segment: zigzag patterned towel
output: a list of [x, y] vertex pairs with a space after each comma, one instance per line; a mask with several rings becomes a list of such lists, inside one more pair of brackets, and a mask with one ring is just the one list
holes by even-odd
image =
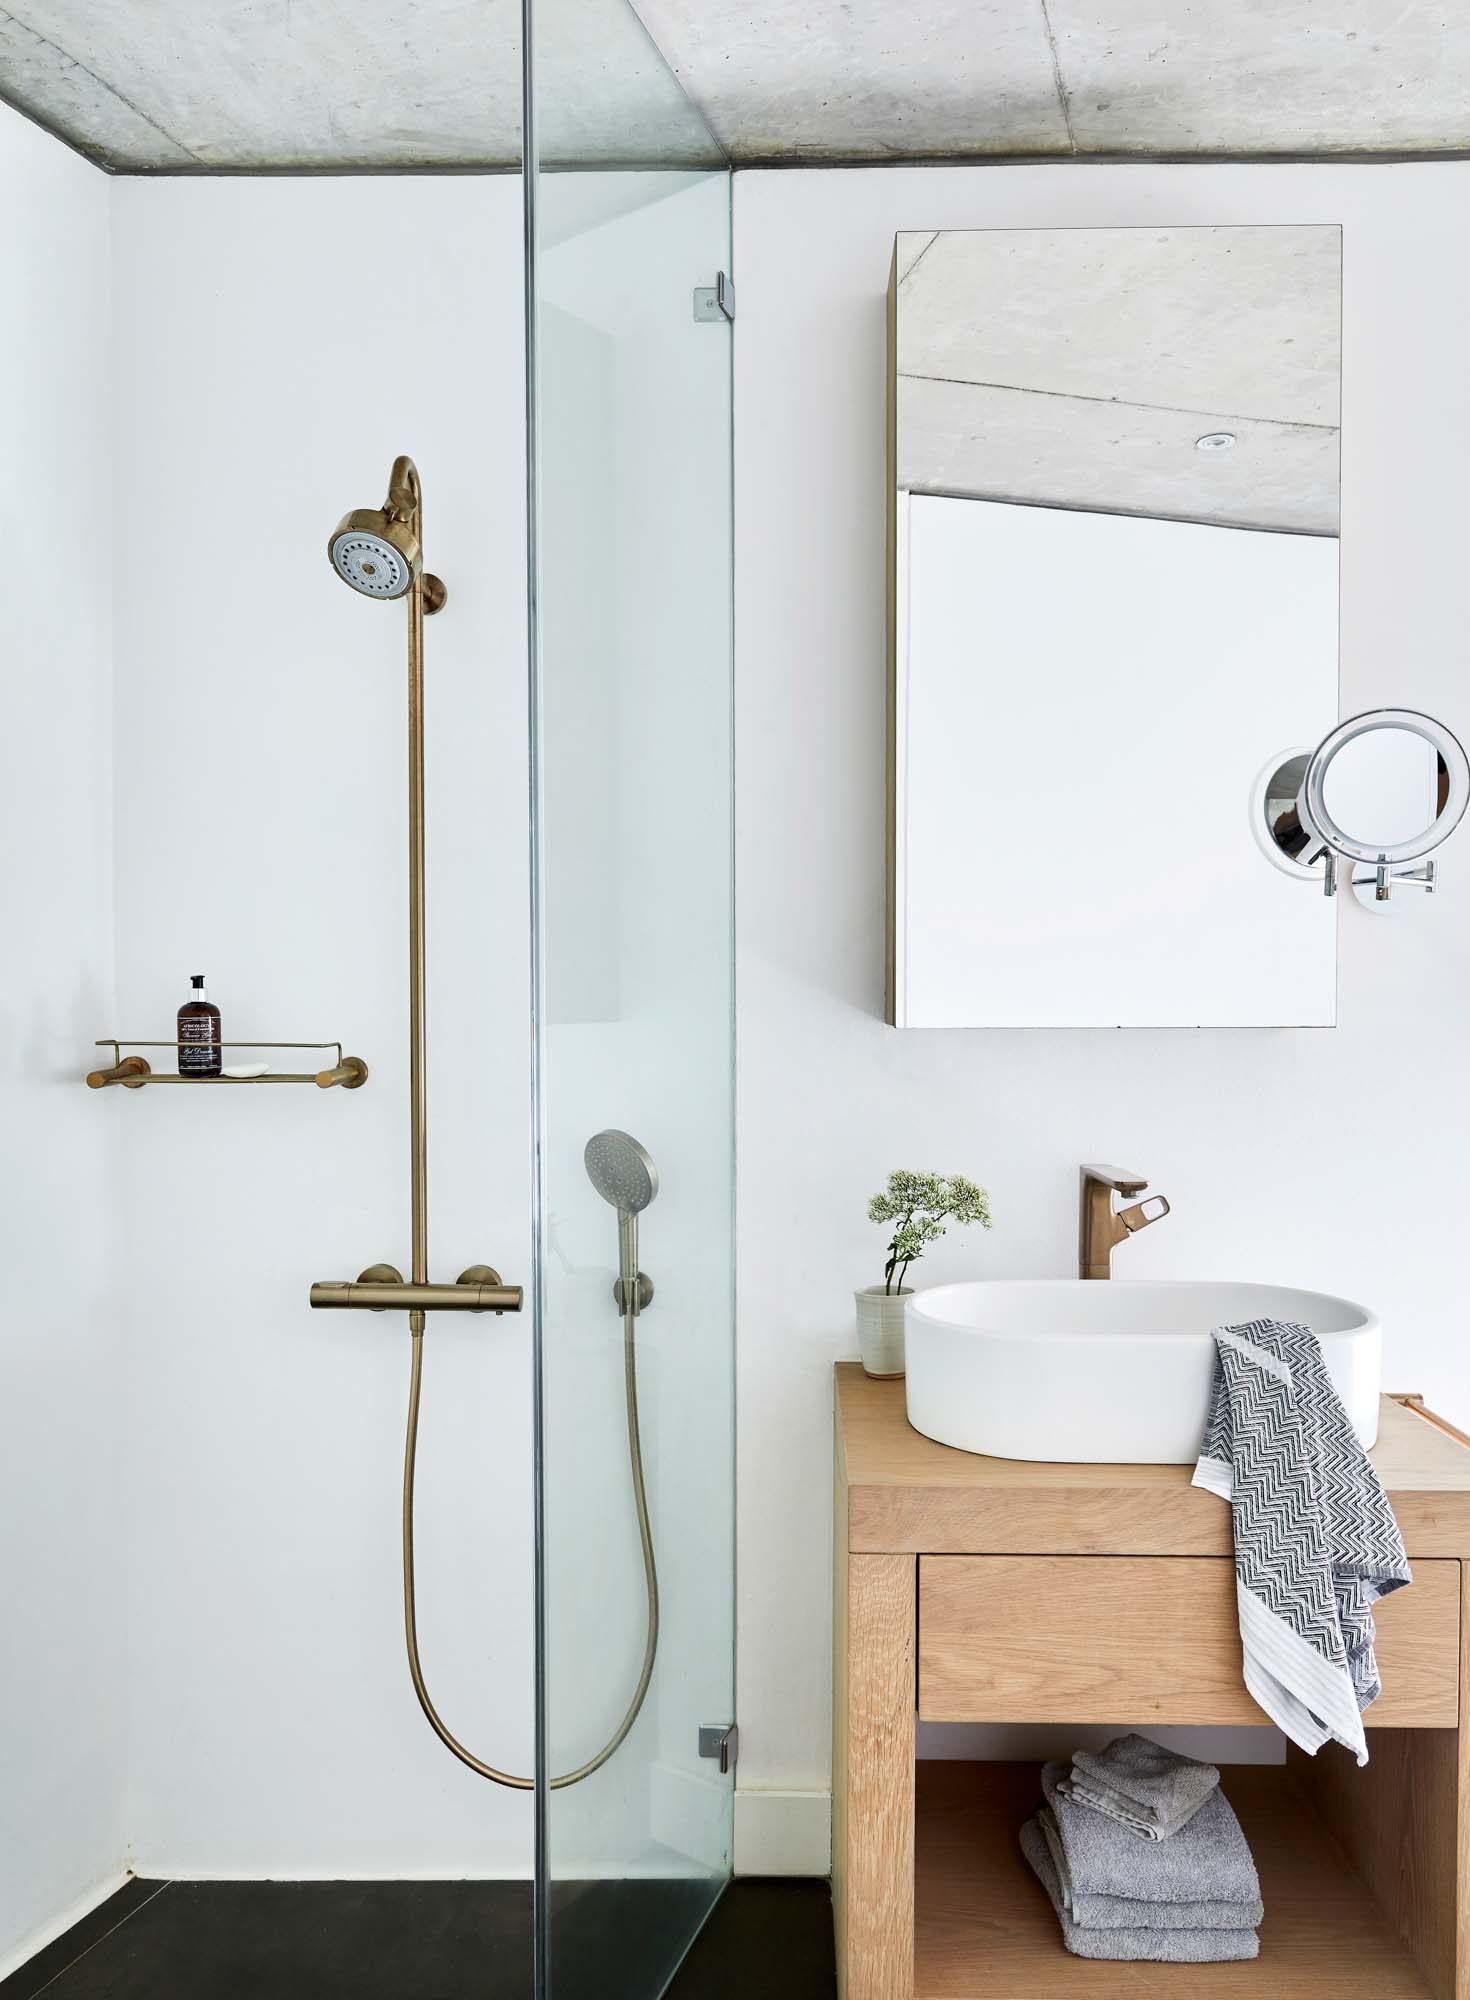
[[1330, 1738], [1353, 1751], [1360, 1766], [1369, 1760], [1360, 1712], [1382, 1692], [1374, 1657], [1373, 1603], [1411, 1580], [1402, 1538], [1383, 1487], [1331, 1383], [1316, 1335], [1305, 1326], [1265, 1320], [1214, 1329], [1217, 1360], [1203, 1442], [1193, 1481], [1232, 1504], [1238, 1603], [1246, 1689], [1292, 1740], [1313, 1755]]

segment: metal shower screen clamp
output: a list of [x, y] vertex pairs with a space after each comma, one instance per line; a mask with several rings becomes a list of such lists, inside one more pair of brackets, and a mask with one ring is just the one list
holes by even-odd
[[693, 317], [696, 322], [703, 323], [733, 322], [735, 318], [735, 289], [727, 274], [722, 271], [717, 274], [716, 285], [709, 287], [695, 287], [693, 293]]
[[738, 1758], [738, 1725], [732, 1724], [727, 1726], [700, 1726], [698, 1730], [698, 1755], [704, 1759], [717, 1760], [720, 1773], [724, 1775], [730, 1773]]

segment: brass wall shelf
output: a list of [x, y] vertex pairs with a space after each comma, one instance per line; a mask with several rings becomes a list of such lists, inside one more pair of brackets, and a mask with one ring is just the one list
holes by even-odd
[[117, 1084], [132, 1090], [152, 1084], [235, 1087], [256, 1084], [313, 1084], [322, 1089], [338, 1086], [348, 1089], [358, 1088], [368, 1079], [368, 1067], [360, 1058], [344, 1055], [341, 1042], [263, 1042], [236, 1040], [218, 1043], [219, 1049], [280, 1050], [311, 1050], [334, 1053], [334, 1062], [318, 1070], [297, 1072], [275, 1071], [252, 1077], [202, 1076], [154, 1072], [148, 1060], [140, 1055], [123, 1055], [125, 1049], [180, 1049], [183, 1045], [177, 1041], [100, 1038], [95, 1045], [113, 1051], [112, 1064], [87, 1073], [86, 1086], [95, 1090]]

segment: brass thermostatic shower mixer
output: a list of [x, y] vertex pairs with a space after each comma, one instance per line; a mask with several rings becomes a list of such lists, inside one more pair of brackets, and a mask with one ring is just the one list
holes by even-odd
[[[414, 1565], [415, 1466], [426, 1316], [433, 1312], [519, 1312], [523, 1302], [522, 1287], [504, 1284], [492, 1266], [473, 1264], [451, 1284], [429, 1281], [426, 1116], [424, 742], [424, 619], [442, 610], [448, 597], [443, 581], [423, 569], [423, 489], [413, 460], [401, 455], [394, 462], [383, 507], [349, 511], [328, 541], [332, 567], [353, 589], [370, 598], [408, 600], [408, 786], [411, 1228], [411, 1276], [406, 1282], [394, 1266], [379, 1262], [362, 1271], [356, 1281], [317, 1282], [310, 1289], [311, 1307], [408, 1311], [412, 1353], [402, 1496], [402, 1550], [405, 1633], [411, 1677], [417, 1698], [434, 1731], [455, 1756], [483, 1777], [508, 1788], [531, 1790], [534, 1779], [503, 1772], [475, 1756], [453, 1736], [433, 1705], [423, 1674], [417, 1641]], [[585, 1161], [594, 1185], [618, 1211], [620, 1271], [614, 1294], [624, 1327], [625, 1394], [630, 1462], [647, 1597], [645, 1656], [634, 1696], [618, 1728], [596, 1757], [548, 1782], [553, 1789], [571, 1785], [601, 1768], [623, 1742], [642, 1708], [652, 1675], [659, 1630], [658, 1590], [639, 1436], [634, 1325], [653, 1288], [636, 1269], [636, 1216], [652, 1199], [658, 1184], [652, 1161], [627, 1134], [609, 1131], [590, 1140]]]

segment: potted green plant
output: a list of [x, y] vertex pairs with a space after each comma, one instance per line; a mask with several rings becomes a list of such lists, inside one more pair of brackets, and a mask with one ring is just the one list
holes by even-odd
[[946, 1233], [949, 1222], [992, 1227], [988, 1191], [962, 1176], [893, 1171], [884, 1191], [871, 1198], [867, 1215], [872, 1222], [894, 1225], [886, 1253], [883, 1283], [858, 1289], [855, 1294], [860, 1355], [867, 1374], [885, 1379], [903, 1376], [905, 1369], [904, 1335], [906, 1302], [914, 1290], [903, 1282], [911, 1265], [923, 1255], [927, 1245]]

